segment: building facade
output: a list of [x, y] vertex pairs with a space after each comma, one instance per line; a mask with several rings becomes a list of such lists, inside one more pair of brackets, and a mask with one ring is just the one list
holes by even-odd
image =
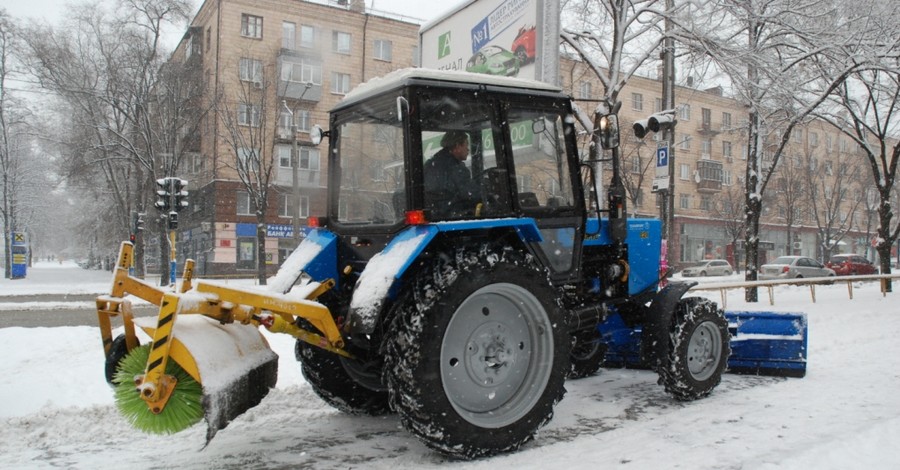
[[[170, 60], [182, 60], [202, 69], [208, 98], [205, 110], [197, 115], [202, 121], [199, 145], [179, 176], [190, 181], [191, 206], [180, 215], [178, 238], [178, 259], [196, 259], [198, 274], [209, 276], [253, 273], [258, 263], [256, 202], [239, 177], [240, 166], [252, 152], [272, 162], [271, 187], [267, 200], [265, 261], [273, 272], [296, 245], [292, 224], [295, 211], [304, 227], [309, 216], [326, 214], [326, 161], [322, 148], [311, 145], [309, 131], [315, 123], [327, 127], [328, 111], [356, 85], [396, 69], [417, 65], [418, 24], [396, 15], [367, 11], [362, 0], [325, 2], [270, 0], [205, 0]], [[297, 141], [299, 204], [295, 202], [291, 161], [295, 136]]]
[[[195, 258], [198, 274], [205, 276], [251, 274], [257, 266], [256, 206], [237, 174], [244, 155], [255, 152], [272, 157], [274, 190], [269, 192], [266, 222], [265, 261], [273, 272], [296, 245], [292, 230], [294, 212], [305, 227], [309, 216], [326, 214], [325, 151], [309, 142], [309, 131], [315, 123], [327, 128], [328, 111], [356, 85], [396, 69], [418, 65], [418, 23], [398, 16], [365, 10], [363, 1], [205, 0], [171, 60], [186, 60], [203, 70], [210, 106], [202, 115], [201, 135], [193, 157], [179, 175], [191, 182], [191, 207], [183, 214], [178, 235], [178, 259]], [[851, 140], [823, 122], [812, 122], [795, 132], [765, 195], [761, 238], [762, 260], [789, 253], [821, 258], [826, 242], [834, 252], [853, 252], [875, 257], [869, 245], [875, 229], [874, 206], [866, 184], [866, 159]], [[742, 264], [743, 184], [746, 168], [746, 111], [740, 103], [723, 95], [721, 90], [676, 86], [677, 123], [673, 152], [675, 169], [674, 217], [675, 237], [668, 244], [677, 265], [705, 259], [726, 259], [737, 266]], [[652, 134], [642, 140], [634, 138], [630, 124], [661, 110], [661, 81], [635, 75], [621, 93], [622, 165], [632, 217], [659, 217], [659, 205], [653, 189], [657, 136]], [[580, 61], [563, 58], [560, 62], [560, 83], [588, 111], [602, 92], [600, 81]], [[297, 141], [299, 201], [295, 200], [291, 159], [294, 137]], [[805, 195], [815, 189], [822, 207]], [[772, 164], [767, 150], [762, 164]]]

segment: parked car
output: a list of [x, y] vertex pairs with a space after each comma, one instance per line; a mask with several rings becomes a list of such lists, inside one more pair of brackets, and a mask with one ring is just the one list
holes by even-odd
[[682, 275], [683, 277], [706, 276], [729, 275], [733, 272], [732, 266], [726, 260], [706, 260], [698, 263], [683, 270]]
[[829, 268], [833, 269], [837, 275], [858, 275], [877, 274], [877, 270], [876, 266], [863, 256], [852, 254], [841, 254], [832, 256], [830, 260], [826, 265]]
[[760, 266], [758, 280], [792, 279], [797, 278], [830, 277], [835, 276], [835, 271], [825, 266], [816, 260], [808, 257], [800, 256], [780, 256], [770, 263]]
[[489, 45], [476, 52], [468, 61], [466, 67], [466, 72], [483, 73], [493, 75], [516, 76], [519, 71], [519, 61], [514, 54], [499, 46]]
[[519, 61], [520, 66], [533, 62], [536, 56], [536, 30], [535, 26], [525, 27], [524, 26], [519, 29], [510, 49], [515, 54]]

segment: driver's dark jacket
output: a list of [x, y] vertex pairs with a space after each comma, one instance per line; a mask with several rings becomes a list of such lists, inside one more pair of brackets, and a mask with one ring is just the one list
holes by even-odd
[[424, 164], [425, 206], [437, 217], [468, 215], [473, 214], [476, 205], [481, 199], [479, 186], [472, 179], [469, 170], [464, 163], [458, 160], [446, 148], [441, 150]]

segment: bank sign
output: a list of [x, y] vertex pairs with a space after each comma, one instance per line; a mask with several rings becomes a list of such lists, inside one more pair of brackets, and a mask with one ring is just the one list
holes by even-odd
[[421, 62], [423, 67], [444, 70], [455, 70], [496, 75], [534, 79], [554, 84], [558, 84], [559, 4], [559, 0], [470, 0], [420, 29]]

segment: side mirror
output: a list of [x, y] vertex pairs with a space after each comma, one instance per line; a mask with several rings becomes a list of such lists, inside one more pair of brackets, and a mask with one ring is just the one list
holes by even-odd
[[328, 135], [328, 132], [323, 130], [320, 125], [314, 125], [311, 129], [309, 133], [311, 142], [315, 145], [319, 145], [322, 141], [324, 137]]

